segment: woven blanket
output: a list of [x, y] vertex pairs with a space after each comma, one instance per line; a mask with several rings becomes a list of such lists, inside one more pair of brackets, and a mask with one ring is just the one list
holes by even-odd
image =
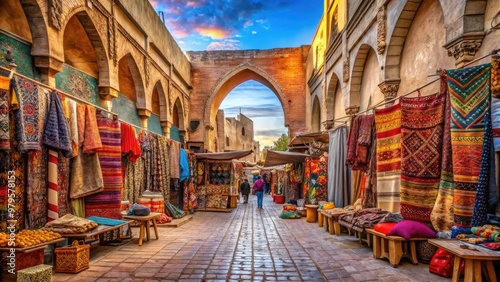
[[109, 218], [120, 219], [121, 215], [120, 211], [121, 199], [122, 178], [121, 171], [121, 134], [119, 121], [115, 118], [111, 119], [99, 110], [97, 110], [96, 117], [103, 148], [99, 152], [99, 158], [103, 179], [104, 188], [102, 192], [85, 197], [85, 216], [100, 216]]
[[132, 204], [137, 202], [137, 200], [142, 193], [145, 189], [144, 171], [144, 167], [143, 158], [138, 158], [135, 163], [131, 161], [127, 157], [124, 161], [125, 168], [124, 186], [125, 200], [129, 200]]
[[347, 145], [346, 164], [349, 168], [357, 170], [359, 169], [356, 162], [357, 161], [356, 154], [357, 156], [358, 145], [359, 129], [361, 122], [361, 116], [356, 116], [353, 121], [347, 138]]
[[125, 221], [114, 219], [107, 218], [95, 216], [92, 216], [87, 218], [87, 219], [93, 221], [98, 224], [100, 225], [115, 226], [125, 223]]
[[15, 175], [15, 186], [12, 192], [12, 198], [9, 194], [9, 198], [14, 199], [13, 212], [9, 210], [7, 218], [10, 220], [15, 220], [14, 225], [16, 227], [16, 231], [19, 231], [25, 228], [25, 219], [26, 211], [25, 207], [26, 195], [26, 191], [25, 191], [27, 179], [26, 170], [26, 155], [21, 153], [20, 149], [20, 145], [13, 135], [14, 131], [13, 124], [11, 121], [10, 125], [11, 139], [11, 143], [10, 166], [9, 171], [14, 172], [8, 175]]
[[376, 195], [377, 191], [376, 187], [377, 181], [376, 177], [377, 175], [377, 169], [376, 160], [377, 156], [376, 152], [377, 148], [376, 133], [376, 128], [374, 124], [374, 119], [372, 119], [371, 147], [370, 150], [369, 159], [366, 172], [366, 177], [364, 185], [364, 191], [362, 201], [362, 206], [365, 208], [372, 208], [377, 206], [377, 200]]
[[62, 153], [64, 157], [73, 157], [73, 151], [70, 131], [68, 122], [66, 118], [61, 100], [58, 93], [54, 91], [50, 97], [50, 107], [45, 128], [43, 135], [43, 143], [48, 146], [53, 150], [58, 151]]
[[430, 215], [436, 200], [439, 187], [441, 171], [441, 156], [444, 116], [445, 93], [440, 93], [423, 97], [407, 98], [401, 98], [401, 108], [402, 112], [401, 131], [402, 144], [401, 159], [401, 196], [400, 211], [404, 218], [424, 222], [430, 222]]
[[7, 77], [0, 76], [0, 150], [10, 150], [10, 146], [9, 123], [9, 119], [10, 97], [9, 93], [10, 79], [6, 78]]
[[35, 151], [33, 150], [28, 152], [27, 172], [29, 176], [27, 180], [26, 192], [27, 194], [27, 228], [32, 229], [38, 229], [44, 227], [47, 222], [48, 191], [47, 187], [48, 183], [47, 177], [48, 157], [48, 152], [45, 148], [43, 151]]
[[489, 108], [490, 92], [490, 63], [478, 66], [462, 69], [447, 70], [448, 84], [451, 102], [451, 130], [453, 170], [455, 183], [454, 196], [454, 219], [455, 225], [465, 227], [470, 226], [471, 222], [474, 204], [481, 166], [482, 151], [484, 140], [484, 117]]
[[492, 67], [491, 72], [491, 95], [496, 98], [500, 98], [500, 56], [496, 55], [491, 57], [491, 63]]
[[368, 209], [364, 209], [354, 212], [348, 213], [344, 215], [339, 216], [339, 223], [343, 226], [353, 229], [360, 232], [363, 232], [365, 228], [371, 228], [389, 213], [378, 208], [370, 208]]
[[400, 185], [401, 163], [401, 105], [397, 104], [387, 108], [375, 110], [375, 117], [377, 144], [377, 194], [377, 207], [392, 212], [397, 212], [400, 208]]
[[179, 162], [180, 154], [180, 143], [172, 140], [170, 143], [170, 153], [169, 155], [170, 157], [169, 161], [170, 165], [170, 178], [180, 178], [180, 166]]
[[493, 137], [494, 147], [495, 151], [500, 151], [500, 99], [494, 98], [492, 98], [491, 107], [491, 116], [493, 132]]
[[[451, 118], [451, 109], [450, 98], [445, 88], [445, 99], [443, 133], [441, 155], [441, 173], [439, 187], [437, 197], [433, 208], [430, 217], [431, 222], [435, 230], [439, 232], [452, 230], [451, 229], [454, 223], [453, 202], [454, 187], [453, 174], [453, 168], [451, 144], [451, 133], [450, 128]], [[447, 83], [446, 78], [443, 74], [441, 77], [441, 87], [445, 86], [447, 89]]]

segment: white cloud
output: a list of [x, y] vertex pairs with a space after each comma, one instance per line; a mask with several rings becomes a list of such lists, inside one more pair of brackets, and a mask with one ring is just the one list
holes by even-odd
[[220, 50], [237, 50], [241, 48], [239, 47], [240, 41], [233, 39], [226, 39], [224, 40], [211, 42], [206, 48], [207, 51]]
[[257, 31], [253, 31], [250, 33], [254, 34], [257, 34]]

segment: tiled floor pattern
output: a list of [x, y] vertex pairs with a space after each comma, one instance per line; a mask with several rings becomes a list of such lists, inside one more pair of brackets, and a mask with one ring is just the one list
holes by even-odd
[[[252, 195], [248, 204], [241, 204], [230, 213], [196, 212], [192, 221], [177, 228], [160, 228], [160, 239], [146, 242], [140, 248], [135, 240], [125, 245], [116, 247], [96, 246], [91, 247], [91, 260], [89, 269], [77, 274], [54, 273], [52, 281], [258, 281], [424, 281], [451, 281], [429, 273], [428, 266], [423, 264], [415, 265], [404, 259], [398, 268], [392, 268], [386, 260], [375, 260], [369, 247], [360, 244], [355, 237], [330, 235], [316, 223], [307, 223], [304, 218], [283, 220], [278, 217], [282, 206], [274, 203], [269, 195], [265, 197], [263, 209], [256, 209], [256, 197]], [[138, 237], [138, 229], [134, 227], [133, 234]]]

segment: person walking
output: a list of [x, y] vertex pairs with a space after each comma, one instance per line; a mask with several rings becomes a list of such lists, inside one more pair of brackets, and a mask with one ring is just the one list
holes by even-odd
[[257, 199], [257, 204], [259, 209], [262, 209], [263, 201], [264, 186], [264, 182], [259, 175], [253, 186], [253, 190], [256, 191]]
[[243, 181], [240, 185], [240, 191], [242, 195], [244, 202], [244, 203], [248, 203], [248, 199], [250, 191], [250, 185], [247, 179], [244, 179], [244, 183]]

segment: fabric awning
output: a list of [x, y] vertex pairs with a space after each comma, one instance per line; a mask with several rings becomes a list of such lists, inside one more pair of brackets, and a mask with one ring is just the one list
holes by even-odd
[[290, 163], [299, 162], [303, 162], [305, 158], [310, 156], [307, 154], [290, 152], [280, 151], [276, 151], [268, 150], [266, 156], [265, 162], [264, 163], [264, 167], [267, 167], [287, 164]]
[[248, 151], [239, 151], [227, 152], [207, 153], [196, 153], [195, 155], [197, 159], [218, 160], [227, 160], [238, 159], [246, 156], [251, 154], [254, 151], [250, 150], [246, 150]]
[[300, 134], [292, 138], [289, 144], [290, 145], [300, 145], [307, 144], [311, 143], [315, 141], [325, 143], [329, 143], [329, 134], [326, 132], [316, 132], [314, 133]]

